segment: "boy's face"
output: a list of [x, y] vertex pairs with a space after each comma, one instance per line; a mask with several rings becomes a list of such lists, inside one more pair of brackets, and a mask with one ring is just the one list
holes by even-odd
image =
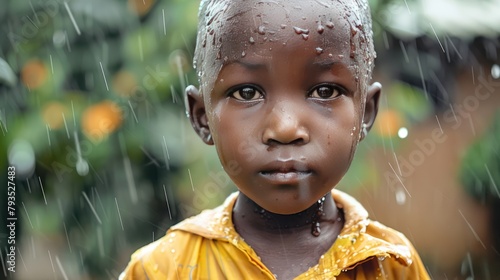
[[345, 6], [334, 4], [329, 9], [318, 1], [281, 1], [275, 2], [231, 1], [229, 8], [215, 18], [207, 33], [205, 48], [206, 56], [203, 60], [200, 93], [193, 86], [187, 89], [190, 115], [193, 125], [205, 142], [215, 144], [221, 163], [233, 181], [241, 191], [260, 206], [274, 213], [285, 214], [297, 213], [308, 208], [337, 184], [346, 172], [350, 164], [360, 136], [360, 128], [363, 121], [370, 126], [375, 118], [380, 87], [375, 85], [367, 89], [367, 78], [358, 72], [366, 64], [359, 64], [355, 47], [358, 42], [351, 42], [351, 25], [345, 15]]

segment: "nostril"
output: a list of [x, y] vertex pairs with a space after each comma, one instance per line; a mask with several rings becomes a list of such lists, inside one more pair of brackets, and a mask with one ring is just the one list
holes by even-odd
[[302, 138], [298, 138], [291, 141], [281, 141], [274, 139], [268, 139], [265, 144], [272, 147], [272, 146], [283, 145], [301, 145], [305, 144], [306, 141]]

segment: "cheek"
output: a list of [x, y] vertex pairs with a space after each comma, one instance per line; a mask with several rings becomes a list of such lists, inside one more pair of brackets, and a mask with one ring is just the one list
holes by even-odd
[[232, 109], [227, 106], [227, 101], [223, 101], [215, 106], [210, 117], [210, 128], [214, 136], [213, 136], [218, 155], [222, 164], [226, 165], [231, 162], [236, 162], [240, 165], [244, 165], [244, 157], [250, 143], [249, 139], [252, 135], [250, 126], [255, 122], [250, 118], [243, 118], [237, 109]]

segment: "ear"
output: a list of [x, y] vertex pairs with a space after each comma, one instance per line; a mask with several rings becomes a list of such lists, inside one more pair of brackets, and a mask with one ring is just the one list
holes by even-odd
[[198, 90], [195, 86], [189, 85], [185, 90], [185, 97], [186, 111], [190, 121], [195, 131], [203, 141], [208, 145], [213, 145], [214, 143], [211, 134], [205, 109], [205, 105], [204, 103], [203, 96]]
[[381, 93], [382, 85], [378, 82], [376, 82], [369, 86], [367, 92], [364, 115], [362, 122], [362, 127], [360, 137], [360, 141], [364, 139], [372, 127], [376, 118], [378, 112], [379, 98]]

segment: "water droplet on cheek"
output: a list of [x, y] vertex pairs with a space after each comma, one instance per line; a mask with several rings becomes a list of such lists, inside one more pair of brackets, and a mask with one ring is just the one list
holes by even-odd
[[244, 50], [241, 54], [241, 57], [245, 57], [246, 56], [246, 52]]
[[319, 47], [318, 47], [314, 50], [316, 50], [316, 54], [320, 55], [321, 54], [323, 53], [323, 49]]
[[332, 29], [334, 26], [333, 22], [327, 22], [326, 24], [326, 28], [327, 27], [330, 29]]
[[252, 37], [249, 38], [249, 43], [252, 44], [256, 43], [255, 42], [254, 38]]
[[280, 25], [281, 29], [285, 29], [287, 26], [288, 25], [282, 24]]
[[304, 40], [308, 40], [309, 36], [310, 35], [304, 34], [302, 34], [303, 41]]

